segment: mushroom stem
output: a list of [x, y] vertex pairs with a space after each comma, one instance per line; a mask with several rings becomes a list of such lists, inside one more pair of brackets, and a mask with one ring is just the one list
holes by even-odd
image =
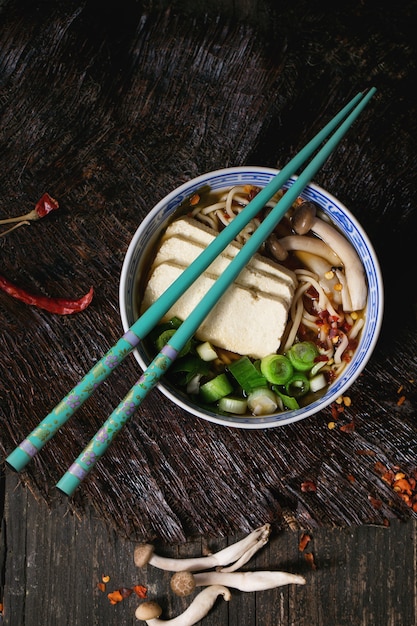
[[336, 252], [325, 242], [317, 238], [301, 235], [289, 235], [279, 239], [279, 242], [283, 248], [287, 250], [302, 251], [308, 252], [317, 256], [325, 259], [329, 262], [330, 266], [340, 266], [342, 263], [341, 259]]
[[223, 584], [241, 591], [250, 592], [266, 590], [290, 584], [305, 584], [306, 580], [302, 576], [280, 571], [231, 572], [233, 573], [217, 572], [204, 572], [193, 574], [195, 581], [197, 587], [215, 584]]
[[150, 544], [140, 544], [136, 546], [134, 554], [134, 559], [136, 566], [142, 567], [149, 563], [155, 567], [168, 571], [176, 572], [185, 570], [192, 571], [198, 571], [218, 567], [223, 568], [224, 566], [231, 565], [225, 571], [233, 571], [237, 569], [247, 562], [261, 547], [267, 543], [271, 531], [270, 524], [267, 524], [255, 530], [243, 539], [225, 548], [214, 554], [205, 556], [191, 558], [177, 559], [158, 555], [153, 552], [153, 546]]
[[177, 595], [182, 596], [186, 596], [193, 592], [196, 587], [214, 585], [219, 584], [246, 592], [253, 592], [267, 590], [290, 584], [306, 584], [305, 577], [285, 572], [275, 571], [237, 572], [227, 573], [216, 571], [193, 573], [185, 571], [183, 572], [177, 572], [172, 576], [170, 584], [172, 591]]
[[167, 625], [174, 626], [192, 626], [204, 618], [212, 608], [218, 596], [222, 595], [225, 601], [231, 600], [231, 593], [226, 587], [219, 585], [208, 586], [196, 596], [184, 612], [174, 618], [167, 620], [158, 619], [161, 613], [161, 608], [155, 602], [145, 602], [139, 605], [135, 613], [136, 618], [140, 620], [146, 621], [149, 626]]
[[363, 265], [358, 255], [353, 247], [342, 234], [337, 231], [333, 226], [321, 219], [316, 217], [310, 229], [331, 248], [340, 258], [342, 262], [346, 279], [347, 287], [349, 292], [351, 305], [349, 309], [353, 311], [360, 310], [364, 308], [366, 304], [367, 294], [367, 287]]

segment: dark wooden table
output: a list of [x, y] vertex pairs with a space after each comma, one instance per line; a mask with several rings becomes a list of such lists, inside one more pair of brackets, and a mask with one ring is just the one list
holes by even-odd
[[[62, 2], [0, 1], [0, 219], [28, 212], [46, 191], [59, 201], [60, 208], [43, 219], [0, 237], [1, 275], [34, 293], [75, 299], [94, 286], [94, 302], [79, 315], [59, 316], [22, 303], [1, 292], [0, 446], [3, 460], [119, 337], [122, 331], [118, 309], [118, 282], [124, 255], [137, 225], [157, 201], [182, 182], [207, 170], [248, 163], [281, 168], [355, 92], [376, 85], [376, 97], [314, 180], [346, 204], [366, 229], [379, 257], [385, 282], [386, 306], [382, 334], [368, 367], [348, 392], [352, 401], [330, 430], [331, 407], [301, 423], [267, 431], [232, 430], [195, 419], [172, 406], [155, 390], [72, 499], [66, 499], [54, 489], [57, 481], [139, 375], [135, 359], [129, 358], [18, 476], [2, 464], [0, 581], [5, 625], [135, 624], [133, 596], [112, 607], [106, 593], [121, 586], [148, 585], [148, 596], [161, 600], [165, 617], [178, 613], [187, 602], [173, 599], [168, 590], [169, 575], [151, 569], [138, 571], [132, 562], [135, 541], [153, 540], [162, 553], [184, 555], [220, 548], [266, 522], [272, 525], [271, 541], [250, 565], [257, 569], [281, 569], [306, 575], [307, 585], [253, 594], [234, 592], [230, 604], [219, 602], [204, 624], [413, 626], [417, 620], [415, 487], [417, 448], [416, 392], [417, 358], [415, 269], [416, 201], [416, 3], [353, 2], [343, 9], [331, 3], [275, 2], [136, 2], [121, 6], [88, 1]], [[387, 478], [387, 471], [410, 479], [409, 503]], [[104, 574], [111, 576], [105, 593], [96, 588]], [[305, 532], [312, 538], [303, 551], [298, 543]], [[305, 480], [315, 484], [316, 492], [303, 490]]]

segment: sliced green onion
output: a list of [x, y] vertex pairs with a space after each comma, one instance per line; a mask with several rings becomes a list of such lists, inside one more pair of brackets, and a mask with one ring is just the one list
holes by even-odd
[[217, 353], [209, 342], [208, 341], [203, 343], [196, 346], [196, 350], [198, 354], [202, 360], [207, 362], [215, 360], [218, 356]]
[[286, 356], [277, 354], [272, 354], [262, 358], [260, 365], [261, 372], [270, 383], [284, 386], [291, 377], [293, 373], [293, 367], [290, 361]]
[[212, 403], [229, 394], [233, 391], [232, 386], [227, 377], [224, 373], [217, 376], [216, 377], [200, 386], [200, 394], [203, 400], [208, 403]]
[[181, 325], [183, 322], [180, 318], [173, 316], [175, 317], [170, 318], [170, 320], [166, 323], [172, 328], [178, 329]]
[[327, 382], [325, 377], [323, 373], [321, 373], [317, 375], [310, 379], [310, 388], [312, 392], [315, 392], [320, 390], [326, 387], [327, 386]]
[[292, 410], [296, 410], [300, 408], [298, 403], [296, 399], [294, 397], [286, 395], [281, 392], [277, 389], [274, 388], [276, 392], [286, 408]]
[[310, 382], [304, 374], [297, 372], [292, 376], [290, 380], [286, 383], [285, 388], [287, 395], [295, 398], [299, 398], [305, 395], [309, 391], [310, 387]]
[[237, 398], [229, 396], [220, 399], [218, 405], [220, 410], [230, 413], [241, 415], [246, 413], [247, 407], [247, 400], [241, 398]]
[[[166, 345], [175, 333], [176, 329], [172, 328], [163, 331], [157, 338], [155, 344], [159, 352]], [[191, 349], [192, 343], [191, 338], [178, 353], [177, 358], [185, 356]]]
[[319, 352], [315, 344], [308, 341], [296, 343], [290, 348], [287, 354], [294, 368], [299, 371], [308, 371], [313, 367], [315, 358], [318, 356]]
[[253, 415], [257, 416], [270, 414], [274, 412], [277, 408], [277, 400], [275, 395], [273, 391], [268, 388], [259, 388], [261, 389], [256, 389], [248, 395], [247, 402], [248, 408]]
[[195, 355], [189, 354], [184, 357], [175, 360], [168, 372], [168, 377], [172, 374], [177, 375], [181, 375], [178, 380], [179, 384], [187, 385], [196, 375], [208, 375], [210, 370], [208, 364]]
[[322, 368], [328, 364], [328, 361], [317, 361], [319, 362], [315, 362], [310, 372], [310, 376], [315, 376]]
[[267, 387], [267, 382], [263, 375], [258, 370], [248, 357], [246, 356], [232, 362], [228, 367], [230, 372], [244, 391], [247, 393], [251, 393], [255, 389], [262, 387]]

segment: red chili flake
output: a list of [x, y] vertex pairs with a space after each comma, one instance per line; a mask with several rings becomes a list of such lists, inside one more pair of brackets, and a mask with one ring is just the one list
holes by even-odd
[[132, 589], [137, 596], [142, 599], [147, 597], [147, 588], [141, 585], [134, 585]]
[[372, 505], [375, 509], [381, 509], [382, 507], [382, 501], [379, 499], [373, 496], [369, 495], [368, 498]]
[[106, 586], [104, 582], [101, 582], [97, 583], [97, 585], [98, 589], [102, 592], [104, 592], [106, 588]]
[[302, 552], [304, 551], [308, 544], [311, 540], [311, 538], [308, 534], [304, 533], [303, 533], [300, 539], [299, 544], [299, 551]]
[[197, 205], [199, 203], [200, 199], [200, 198], [199, 194], [194, 194], [190, 199], [190, 205], [193, 206]]
[[383, 473], [381, 477], [383, 481], [389, 484], [391, 486], [394, 480], [394, 474], [392, 471], [388, 470], [384, 473]]
[[356, 478], [351, 474], [349, 474], [347, 475], [347, 479], [350, 483], [354, 483], [356, 480]]
[[304, 553], [305, 560], [306, 560], [313, 570], [316, 570], [317, 568], [314, 557], [313, 553]]
[[381, 475], [386, 473], [388, 470], [388, 469], [384, 464], [379, 461], [378, 461], [374, 464], [374, 468], [377, 473], [381, 474]]
[[394, 481], [393, 486], [394, 491], [411, 496], [413, 492], [409, 481], [404, 477], [401, 478]]
[[317, 491], [317, 487], [315, 483], [313, 481], [309, 480], [308, 480], [301, 483], [301, 491], [304, 492], [315, 492]]
[[127, 598], [133, 593], [133, 589], [129, 588], [123, 587], [118, 590], [120, 593], [123, 599]]
[[398, 406], [401, 406], [404, 402], [406, 398], [403, 394], [398, 400], [397, 403]]
[[115, 590], [107, 595], [107, 596], [109, 600], [112, 605], [116, 604], [122, 601], [123, 599], [123, 597], [120, 591], [121, 590]]
[[0, 289], [16, 299], [25, 303], [56, 314], [67, 315], [76, 313], [84, 310], [92, 301], [94, 291], [92, 286], [85, 295], [78, 299], [72, 300], [61, 298], [52, 298], [41, 295], [35, 295], [15, 285], [0, 275]]
[[355, 425], [353, 421], [351, 422], [350, 422], [341, 426], [340, 425], [340, 430], [344, 432], [353, 432], [355, 429]]
[[24, 215], [0, 220], [0, 225], [15, 223], [15, 226], [3, 232], [0, 236], [3, 236], [15, 228], [28, 223], [42, 218], [54, 210], [59, 209], [59, 203], [47, 193], [44, 193], [36, 204], [34, 209]]
[[372, 450], [363, 449], [359, 449], [355, 451], [355, 454], [359, 455], [368, 456], [376, 456], [376, 452]]

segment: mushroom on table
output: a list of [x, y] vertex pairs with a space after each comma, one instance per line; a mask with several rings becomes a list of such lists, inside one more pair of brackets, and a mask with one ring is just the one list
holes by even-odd
[[174, 626], [192, 626], [204, 618], [213, 606], [216, 600], [219, 596], [223, 596], [225, 601], [229, 601], [231, 598], [230, 590], [220, 584], [207, 587], [196, 596], [191, 603], [183, 613], [171, 619], [165, 620], [158, 619], [162, 613], [162, 609], [158, 603], [151, 601], [141, 603], [136, 610], [135, 615], [138, 620], [146, 621], [149, 626], [167, 625]]
[[247, 537], [213, 554], [199, 557], [179, 559], [160, 556], [154, 552], [154, 548], [152, 544], [138, 544], [135, 549], [134, 554], [134, 561], [137, 567], [143, 567], [148, 564], [161, 569], [174, 572], [183, 570], [194, 571], [209, 569], [214, 567], [221, 568], [221, 571], [228, 572], [234, 571], [243, 565], [262, 547], [266, 544], [269, 538], [271, 530], [270, 524], [266, 524], [251, 532]]
[[305, 584], [306, 580], [302, 576], [280, 571], [233, 572], [223, 572], [215, 571], [195, 573], [187, 571], [181, 571], [174, 574], [171, 579], [170, 585], [173, 592], [177, 595], [182, 597], [190, 594], [194, 591], [196, 587], [218, 584], [223, 585], [246, 592], [253, 592], [267, 590], [290, 584]]

